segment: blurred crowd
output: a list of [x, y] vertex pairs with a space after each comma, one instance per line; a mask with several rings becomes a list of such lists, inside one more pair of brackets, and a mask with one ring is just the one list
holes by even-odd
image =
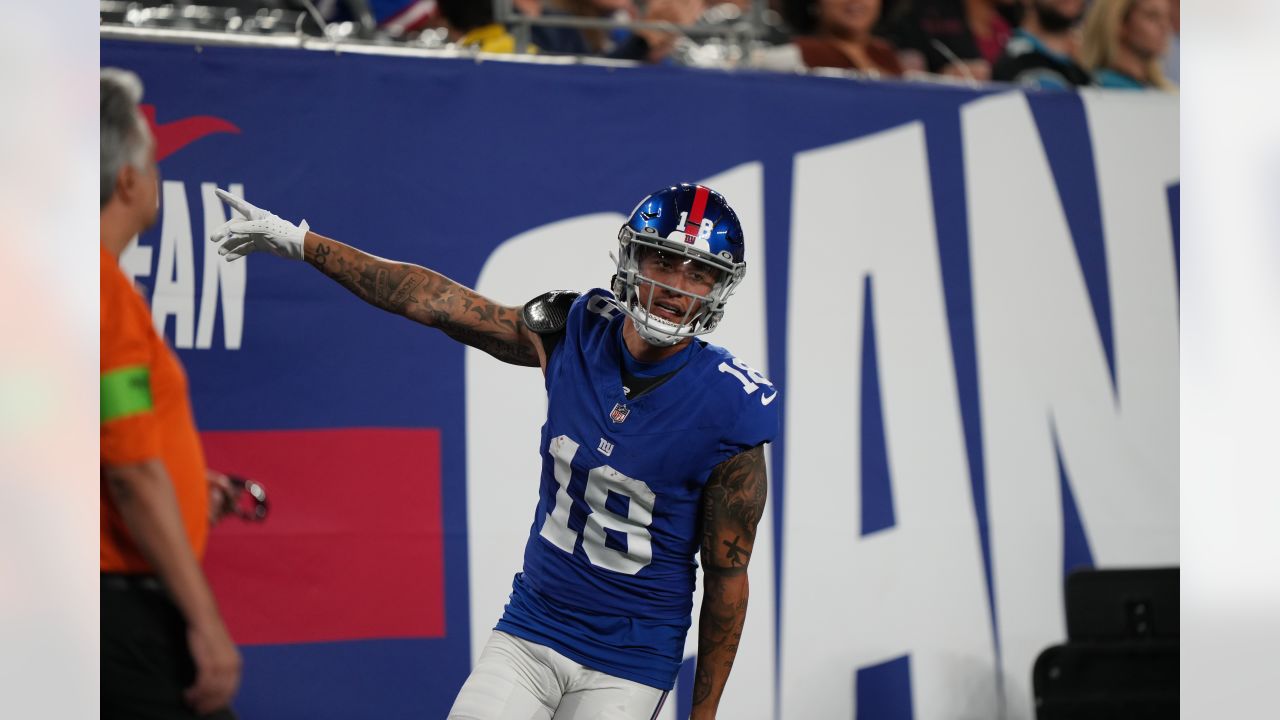
[[172, 0], [166, 4], [101, 0], [103, 22], [142, 26], [191, 27], [202, 17], [212, 27], [235, 31], [292, 31], [435, 48], [450, 47], [497, 53], [590, 56], [662, 64], [753, 68], [789, 72], [824, 71], [876, 78], [947, 79], [969, 83], [1008, 82], [1045, 90], [1092, 86], [1115, 88], [1173, 90], [1178, 82], [1180, 0], [496, 0], [269, 0], [257, 2], [206, 0], [199, 5]]

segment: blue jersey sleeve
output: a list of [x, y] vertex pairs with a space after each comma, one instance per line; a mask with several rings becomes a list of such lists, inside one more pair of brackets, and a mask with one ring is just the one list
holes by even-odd
[[773, 441], [780, 432], [779, 392], [770, 380], [739, 359], [720, 348], [715, 348], [721, 356], [717, 367], [716, 381], [718, 402], [718, 412], [727, 412], [733, 418], [721, 438], [720, 451], [722, 460], [761, 444]]
[[[766, 406], [760, 406], [756, 403], [747, 402], [739, 417], [738, 422], [727, 439], [729, 445], [743, 449], [747, 449], [763, 443], [772, 442], [780, 432], [780, 417], [776, 406], [771, 402]], [[776, 402], [777, 390], [767, 395], [762, 395], [761, 399], [771, 396]]]

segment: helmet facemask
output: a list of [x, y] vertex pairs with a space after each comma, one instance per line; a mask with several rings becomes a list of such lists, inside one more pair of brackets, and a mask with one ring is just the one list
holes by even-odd
[[[621, 311], [628, 315], [641, 338], [651, 345], [669, 347], [691, 337], [708, 333], [715, 329], [723, 315], [725, 304], [745, 275], [745, 262], [734, 263], [732, 256], [720, 257], [709, 254], [684, 243], [661, 238], [654, 232], [638, 233], [625, 224], [619, 232], [619, 254], [616, 259], [617, 269], [612, 288]], [[695, 263], [716, 279], [706, 294], [700, 294], [665, 283], [642, 274], [642, 260], [649, 254], [658, 252], [678, 261]], [[660, 316], [654, 309], [655, 301], [663, 290], [687, 298], [688, 305], [679, 322]]]

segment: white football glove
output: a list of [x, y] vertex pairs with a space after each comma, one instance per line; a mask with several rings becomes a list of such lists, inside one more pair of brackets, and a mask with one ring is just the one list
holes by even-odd
[[304, 259], [304, 238], [309, 228], [305, 219], [297, 226], [268, 211], [258, 208], [241, 198], [219, 189], [214, 189], [218, 197], [235, 211], [230, 219], [216, 230], [209, 239], [218, 245], [218, 253], [231, 262], [254, 252], [267, 251], [285, 258], [297, 260]]

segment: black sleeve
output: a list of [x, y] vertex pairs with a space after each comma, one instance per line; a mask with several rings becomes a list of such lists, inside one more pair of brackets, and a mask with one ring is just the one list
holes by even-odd
[[525, 304], [522, 311], [522, 318], [526, 326], [540, 337], [543, 345], [545, 356], [549, 359], [554, 349], [563, 338], [570, 308], [580, 293], [570, 291], [551, 291], [537, 297]]

